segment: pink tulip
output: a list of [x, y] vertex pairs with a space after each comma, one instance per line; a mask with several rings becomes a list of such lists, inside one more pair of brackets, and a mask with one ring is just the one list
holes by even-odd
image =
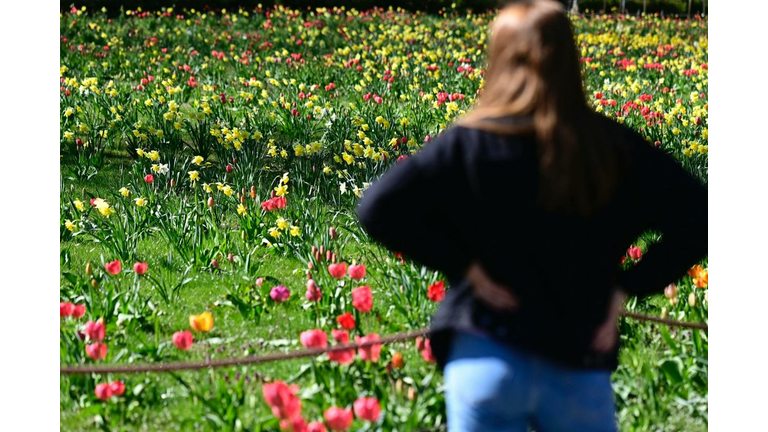
[[372, 293], [370, 287], [366, 286], [362, 286], [356, 288], [352, 290], [352, 295], [353, 299], [352, 304], [356, 309], [363, 313], [368, 312], [372, 309], [373, 303]]
[[288, 300], [290, 296], [290, 291], [285, 286], [281, 285], [271, 289], [270, 293], [270, 297], [275, 301], [279, 303], [283, 302]]
[[635, 246], [633, 246], [629, 248], [628, 253], [631, 259], [636, 260], [637, 260], [641, 259], [642, 255], [642, 251], [639, 247]]
[[319, 422], [312, 422], [307, 425], [307, 427], [306, 432], [327, 432], [327, 431], [323, 423]]
[[280, 422], [280, 426], [281, 430], [293, 432], [304, 432], [308, 429], [305, 420], [299, 414], [297, 416], [289, 418], [282, 419]]
[[338, 264], [331, 264], [328, 266], [328, 270], [332, 277], [338, 279], [342, 278], [346, 274], [347, 268], [346, 264], [347, 263], [343, 262]]
[[142, 275], [146, 273], [148, 269], [148, 263], [144, 262], [136, 262], [133, 267], [135, 273], [139, 275]]
[[378, 420], [380, 413], [380, 405], [378, 401], [375, 397], [359, 397], [353, 404], [355, 416], [360, 419], [370, 422], [375, 422]]
[[308, 301], [315, 301], [315, 302], [320, 300], [322, 296], [322, 292], [313, 279], [309, 279], [307, 282], [307, 288], [305, 296]]
[[60, 302], [60, 318], [72, 316], [73, 312], [74, 306], [72, 303], [66, 302]]
[[106, 358], [108, 350], [107, 345], [103, 343], [97, 342], [98, 343], [89, 344], [85, 346], [86, 354], [93, 360], [101, 360]]
[[109, 262], [105, 264], [105, 269], [108, 273], [112, 275], [116, 275], [120, 273], [121, 269], [121, 262], [118, 260], [114, 260], [116, 261]]
[[84, 325], [83, 331], [90, 340], [95, 342], [99, 342], [103, 340], [105, 336], [105, 324], [101, 321], [93, 322], [95, 321], [89, 321]]
[[144, 181], [149, 184], [153, 183], [154, 179], [154, 177], [152, 174], [148, 174], [144, 177]]
[[257, 278], [256, 282], [255, 282], [257, 286], [262, 286], [264, 282], [264, 278], [262, 277], [258, 277], [260, 278]]
[[[343, 365], [352, 363], [354, 361], [355, 353], [354, 349], [331, 351], [327, 353], [329, 360]], [[348, 332], [341, 330], [337, 330], [333, 329], [331, 333], [335, 342], [335, 346], [344, 345], [348, 344], [349, 340], [349, 336]]]
[[[379, 360], [380, 355], [380, 351], [382, 347], [380, 344], [365, 346], [358, 349], [358, 353], [361, 359], [365, 361], [371, 361], [375, 362]], [[363, 337], [356, 336], [354, 341], [358, 344], [361, 344], [378, 341], [380, 340], [378, 334], [374, 333]]]
[[356, 280], [360, 280], [364, 278], [366, 274], [366, 268], [364, 265], [360, 264], [358, 265], [353, 265], [349, 267], [349, 275], [351, 279]]
[[301, 404], [300, 399], [295, 395], [299, 388], [296, 386], [288, 386], [285, 382], [277, 381], [269, 384], [263, 384], [262, 389], [263, 395], [266, 402], [272, 409], [273, 414], [277, 417], [283, 419], [288, 419], [300, 415], [301, 411]]
[[180, 331], [173, 334], [172, 340], [176, 347], [182, 350], [188, 350], [192, 346], [193, 342], [193, 336], [191, 332], [187, 330], [183, 331]]
[[113, 394], [110, 384], [106, 383], [101, 383], [96, 386], [95, 390], [95, 394], [98, 399], [105, 401], [111, 398]]
[[319, 329], [314, 329], [305, 331], [300, 334], [300, 341], [302, 345], [306, 348], [312, 349], [319, 348], [323, 349], [327, 347], [327, 334]]
[[331, 407], [324, 412], [324, 417], [330, 429], [334, 431], [346, 431], [351, 425], [353, 421], [353, 414], [351, 409], [344, 409], [337, 407]]
[[86, 312], [86, 308], [84, 304], [79, 304], [81, 305], [73, 305], [73, 308], [71, 316], [74, 318], [78, 319], [84, 316], [85, 312]]
[[120, 396], [124, 393], [125, 389], [125, 384], [119, 381], [115, 381], [109, 384], [111, 391], [114, 396]]

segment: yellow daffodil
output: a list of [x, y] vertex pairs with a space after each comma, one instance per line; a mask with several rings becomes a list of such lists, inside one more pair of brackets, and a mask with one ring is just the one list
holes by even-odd
[[145, 198], [141, 197], [134, 199], [135, 204], [140, 207], [142, 207], [146, 205], [147, 204], [147, 200]]
[[270, 228], [269, 233], [269, 235], [273, 237], [273, 238], [277, 238], [281, 235], [279, 230], [276, 228]]
[[193, 163], [199, 166], [203, 163], [204, 159], [203, 157], [198, 155], [193, 158], [192, 163]]
[[226, 196], [232, 196], [233, 192], [233, 189], [228, 185], [224, 185], [221, 190]]
[[274, 188], [275, 194], [278, 196], [284, 196], [287, 192], [287, 186], [283, 185], [281, 185]]
[[128, 197], [130, 195], [130, 191], [125, 187], [123, 187], [119, 189], [119, 193], [124, 197]]
[[84, 211], [85, 207], [83, 202], [79, 200], [74, 200], [73, 203], [78, 211]]
[[70, 220], [66, 220], [65, 222], [65, 226], [69, 231], [74, 232], [77, 228], [76, 224]]
[[296, 237], [294, 236], [298, 236], [300, 233], [300, 228], [296, 226], [291, 226], [290, 229], [290, 235]]
[[199, 179], [199, 175], [198, 171], [192, 171], [188, 172], [190, 180], [193, 182], [197, 181]]
[[283, 230], [287, 228], [288, 228], [289, 224], [288, 223], [284, 218], [281, 217], [277, 219], [276, 224], [278, 229]]
[[247, 212], [246, 208], [242, 203], [238, 205], [237, 210], [238, 214], [242, 215], [247, 213]]

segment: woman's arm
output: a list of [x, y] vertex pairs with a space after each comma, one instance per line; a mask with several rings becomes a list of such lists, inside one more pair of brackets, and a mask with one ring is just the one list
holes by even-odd
[[683, 276], [688, 269], [705, 257], [707, 252], [708, 208], [708, 198], [706, 188], [683, 169], [681, 165], [670, 156], [643, 141], [638, 147], [634, 164], [633, 175], [639, 176], [639, 195], [635, 213], [629, 217], [638, 218], [645, 226], [662, 232], [661, 242], [652, 245], [639, 262], [630, 269], [619, 274], [616, 282], [630, 295], [643, 296], [661, 292], [664, 287]]
[[450, 278], [462, 278], [470, 265], [471, 253], [461, 240], [450, 222], [447, 212], [461, 210], [461, 200], [466, 198], [466, 178], [459, 144], [454, 130], [449, 129], [423, 148], [419, 153], [400, 162], [390, 169], [366, 191], [358, 207], [358, 215], [361, 223], [371, 237], [391, 250], [401, 252], [406, 256], [426, 266], [440, 271]]

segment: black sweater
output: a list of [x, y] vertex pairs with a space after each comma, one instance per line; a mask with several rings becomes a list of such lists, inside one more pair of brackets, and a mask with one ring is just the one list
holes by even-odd
[[[604, 118], [605, 131], [626, 145], [629, 164], [610, 203], [588, 218], [543, 211], [538, 204], [538, 168], [534, 138], [519, 136], [501, 136], [488, 132], [456, 126], [445, 131], [415, 155], [396, 164], [366, 191], [358, 209], [359, 219], [370, 236], [392, 250], [445, 274], [451, 287], [432, 322], [431, 345], [440, 366], [444, 366], [454, 330], [481, 330], [504, 342], [571, 367], [615, 369], [618, 349], [606, 356], [589, 349], [595, 329], [605, 320], [613, 286], [618, 283], [629, 295], [644, 296], [661, 292], [707, 254], [707, 190], [673, 159], [624, 126]], [[476, 300], [463, 274], [473, 260], [479, 262], [494, 280], [512, 288], [520, 301], [520, 308], [514, 312], [498, 313]], [[619, 272], [619, 264], [630, 244], [649, 228], [662, 233], [662, 240], [648, 248], [641, 260], [628, 271]]]

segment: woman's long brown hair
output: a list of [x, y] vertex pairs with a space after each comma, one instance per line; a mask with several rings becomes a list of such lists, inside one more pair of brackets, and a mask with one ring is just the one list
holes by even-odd
[[[485, 84], [475, 109], [460, 119], [457, 124], [502, 134], [535, 134], [540, 176], [540, 200], [544, 208], [587, 216], [608, 202], [612, 196], [620, 175], [619, 146], [609, 142], [598, 116], [587, 105], [581, 79], [579, 59], [570, 22], [561, 4], [551, 0], [524, 0], [512, 2], [502, 9], [491, 27], [488, 63], [485, 76]], [[508, 127], [493, 119], [514, 116], [530, 119], [527, 124]]]

